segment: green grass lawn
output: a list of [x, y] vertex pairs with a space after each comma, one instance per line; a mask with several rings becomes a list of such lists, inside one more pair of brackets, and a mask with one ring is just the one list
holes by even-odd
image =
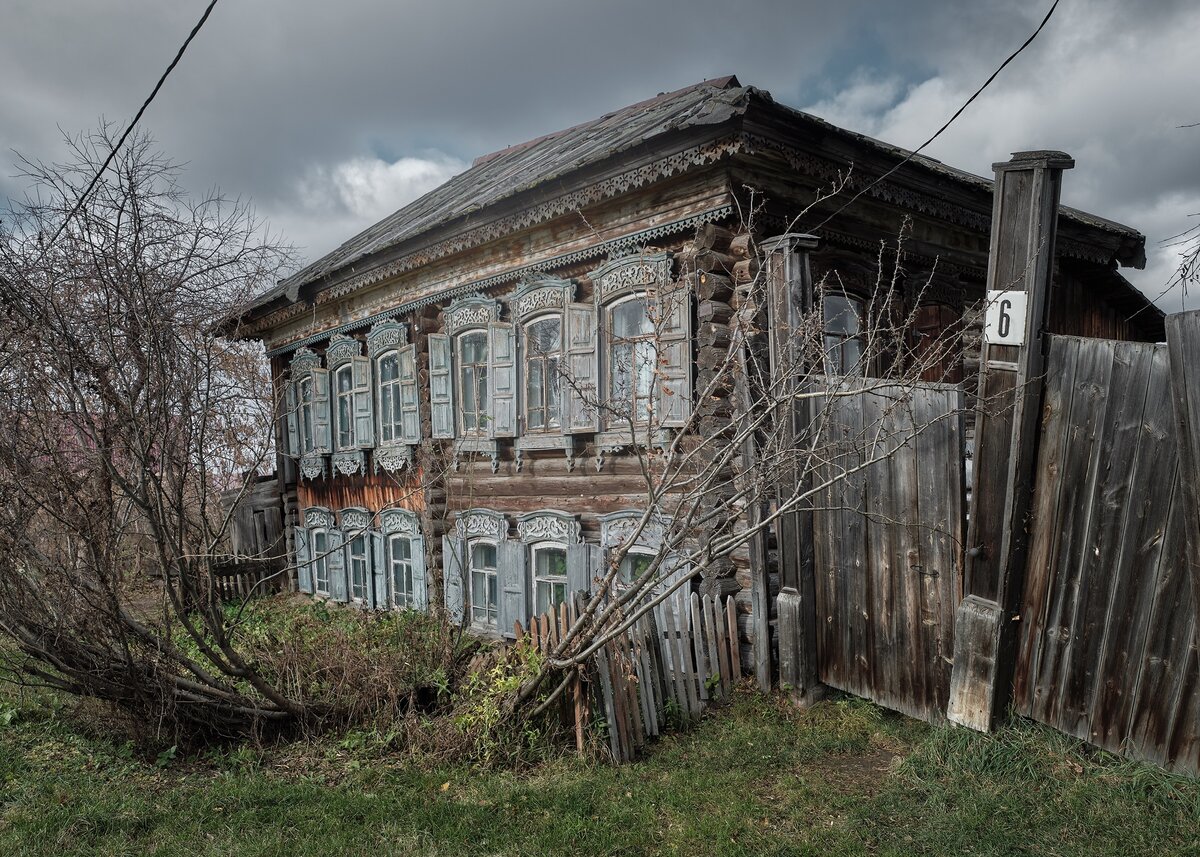
[[96, 728], [50, 698], [21, 699], [0, 688], [0, 855], [169, 855], [498, 854], [1018, 854], [1063, 855], [1200, 854], [1200, 783], [1119, 760], [1025, 723], [993, 736], [925, 726], [857, 701], [837, 699], [801, 714], [748, 692], [688, 733], [662, 741], [644, 761], [617, 769], [565, 757], [519, 773], [419, 764], [385, 748], [380, 737], [364, 734], [272, 749], [213, 752], [199, 758], [136, 759], [128, 745], [93, 735]]

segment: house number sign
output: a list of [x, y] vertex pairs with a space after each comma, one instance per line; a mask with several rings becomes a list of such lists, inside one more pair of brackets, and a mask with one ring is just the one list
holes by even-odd
[[988, 301], [985, 313], [985, 339], [990, 344], [1010, 345], [1019, 346], [1025, 344], [1027, 291], [1011, 291], [993, 290], [988, 292]]

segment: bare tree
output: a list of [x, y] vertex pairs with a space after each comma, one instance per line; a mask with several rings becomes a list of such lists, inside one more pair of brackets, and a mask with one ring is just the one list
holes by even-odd
[[218, 322], [256, 290], [272, 283], [290, 260], [289, 251], [267, 235], [248, 205], [213, 193], [194, 201], [177, 185], [178, 169], [158, 154], [147, 135], [135, 134], [72, 217], [79, 195], [111, 150], [116, 128], [68, 140], [72, 157], [67, 164], [22, 163], [33, 190], [5, 214], [0, 239], [0, 410], [5, 427], [0, 439], [0, 626], [26, 656], [2, 665], [9, 677], [116, 703], [142, 724], [239, 734], [314, 716], [303, 701], [281, 692], [240, 652], [211, 586], [211, 566], [225, 554], [227, 518], [214, 498], [238, 474], [268, 459], [274, 406], [262, 356], [217, 334]]

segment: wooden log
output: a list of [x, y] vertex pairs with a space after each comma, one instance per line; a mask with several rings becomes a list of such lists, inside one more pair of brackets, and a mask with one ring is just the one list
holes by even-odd
[[727, 350], [732, 337], [727, 324], [712, 322], [702, 322], [697, 326], [696, 339], [701, 348], [715, 347], [723, 353]]
[[692, 261], [692, 270], [701, 273], [715, 273], [729, 274], [737, 260], [727, 254], [709, 250], [697, 252]]
[[733, 281], [727, 275], [711, 271], [699, 272], [696, 276], [696, 296], [699, 302], [719, 301], [727, 303], [733, 294]]
[[697, 309], [697, 317], [699, 321], [706, 322], [727, 323], [733, 317], [734, 311], [730, 302], [733, 296], [731, 291], [727, 300], [705, 299], [699, 303]]
[[759, 264], [757, 260], [753, 259], [746, 259], [735, 262], [730, 270], [734, 284], [743, 284], [752, 282], [759, 272]]
[[697, 227], [695, 237], [690, 244], [698, 251], [713, 250], [723, 250], [728, 247], [734, 236], [733, 232], [727, 228], [718, 225], [714, 223], [704, 223]]
[[754, 245], [752, 237], [748, 232], [731, 237], [728, 254], [738, 259], [744, 259], [751, 258], [754, 254]]

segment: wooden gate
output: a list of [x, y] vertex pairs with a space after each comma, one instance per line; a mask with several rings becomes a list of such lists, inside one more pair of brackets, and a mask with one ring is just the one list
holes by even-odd
[[866, 389], [820, 401], [814, 412], [819, 414], [820, 447], [828, 452], [814, 478], [814, 485], [829, 484], [814, 497], [815, 602], [818, 668], [822, 682], [923, 720], [944, 719], [949, 689], [955, 610], [960, 597], [964, 520], [963, 391], [954, 385], [889, 386], [870, 381]]
[[1198, 474], [1185, 475], [1180, 467], [1172, 401], [1171, 363], [1166, 346], [1055, 336], [1050, 343], [1014, 692], [1017, 712], [1113, 751], [1189, 770], [1200, 771], [1200, 668], [1197, 661], [1183, 491]]

